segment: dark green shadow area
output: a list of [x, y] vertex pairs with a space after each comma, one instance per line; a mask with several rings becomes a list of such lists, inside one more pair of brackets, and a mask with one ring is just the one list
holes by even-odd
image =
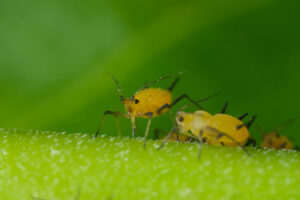
[[[106, 72], [114, 74], [119, 80], [126, 96], [131, 95], [146, 82], [167, 74], [183, 70], [187, 71], [182, 77], [174, 92], [174, 97], [186, 92], [196, 100], [219, 91], [222, 95], [202, 105], [211, 113], [219, 112], [224, 102], [229, 101], [228, 113], [236, 116], [247, 112], [259, 115], [255, 123], [267, 131], [273, 129], [283, 122], [299, 114], [299, 78], [300, 52], [299, 1], [286, 2], [273, 0], [223, 1], [147, 1], [128, 1], [124, 2], [104, 1], [71, 2], [67, 1], [40, 1], [32, 0], [26, 1], [0, 1], [0, 47], [0, 127], [66, 131], [94, 133], [105, 109], [124, 110], [118, 99], [116, 87]], [[299, 121], [281, 131], [296, 144], [300, 144]], [[154, 120], [151, 131], [157, 127], [167, 130], [171, 127], [170, 118], [166, 115]], [[105, 123], [104, 134], [115, 136], [114, 120], [110, 118]], [[130, 132], [130, 122], [121, 119], [121, 128], [125, 134]], [[260, 135], [255, 126], [250, 132], [256, 139], [260, 140]], [[142, 136], [145, 128], [144, 120], [139, 120], [140, 132]], [[157, 87], [166, 87], [172, 80], [167, 80], [158, 84]]]

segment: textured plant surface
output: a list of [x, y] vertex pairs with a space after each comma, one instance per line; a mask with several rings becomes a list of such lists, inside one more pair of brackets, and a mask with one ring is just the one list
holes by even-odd
[[148, 141], [146, 150], [142, 149], [142, 139], [118, 138], [104, 136], [94, 139], [88, 134], [71, 134], [51, 132], [29, 131], [1, 130], [0, 135], [0, 193], [1, 199], [31, 199], [35, 197], [47, 199], [183, 199], [300, 199], [300, 153], [295, 151], [277, 151], [248, 148], [252, 156], [247, 156], [241, 149], [220, 147], [204, 146], [201, 161], [197, 159], [197, 144], [170, 143], [160, 150], [155, 149], [162, 141]]

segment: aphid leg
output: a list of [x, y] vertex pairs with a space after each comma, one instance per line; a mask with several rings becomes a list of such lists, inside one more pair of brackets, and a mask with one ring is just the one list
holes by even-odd
[[256, 118], [256, 115], [254, 115], [248, 123], [239, 125], [235, 128], [238, 130], [245, 126], [249, 129], [252, 124]]
[[119, 120], [119, 119], [116, 115], [115, 120], [115, 122], [118, 136], [121, 136], [122, 135], [121, 132]]
[[[169, 109], [170, 114], [173, 124], [175, 124], [175, 121], [172, 115], [172, 112], [170, 108], [175, 105], [177, 104], [175, 103], [177, 103], [184, 98], [186, 98], [192, 102], [194, 102], [194, 100], [193, 100], [188, 96], [184, 94], [182, 95], [178, 98], [170, 105], [168, 103], [161, 106], [161, 107], [155, 112], [159, 114], [161, 111], [167, 108]], [[178, 132], [176, 132], [176, 137], [178, 142], [180, 141], [179, 138]], [[199, 106], [197, 103], [195, 104]]]
[[116, 117], [121, 116], [127, 118], [130, 116], [127, 114], [122, 113], [118, 112], [110, 111], [106, 111], [105, 110], [104, 115], [101, 121], [98, 129], [94, 137], [97, 137], [99, 133], [99, 132], [101, 129], [103, 125], [106, 115], [108, 115], [108, 114], [116, 116]]
[[[171, 109], [170, 108], [169, 112], [172, 122], [172, 124], [176, 124], [176, 123], [173, 117], [173, 113]], [[176, 138], [177, 142], [181, 142], [179, 139], [179, 135], [177, 131], [176, 134]]]
[[168, 90], [171, 92], [173, 90], [180, 78], [178, 76], [172, 83], [169, 87]]
[[154, 140], [158, 140], [159, 133], [163, 132], [163, 131], [157, 128], [154, 130]]
[[283, 142], [279, 147], [279, 148], [284, 149], [286, 148], [287, 142]]
[[237, 118], [240, 120], [244, 119], [248, 114], [249, 113], [246, 113], [244, 114]]
[[181, 100], [184, 98], [188, 99], [188, 100], [194, 104], [200, 109], [202, 109], [202, 108], [198, 103], [193, 100], [188, 96], [185, 94], [184, 94], [180, 96], [171, 103], [171, 105], [167, 104], [162, 105], [156, 112], [159, 114], [161, 111], [167, 108], [169, 109], [175, 105]]
[[[196, 104], [194, 102], [199, 103], [202, 102], [206, 101], [215, 96], [219, 95], [219, 93], [216, 93], [208, 97], [195, 101], [192, 103], [190, 104], [188, 104], [180, 108], [179, 110], [183, 110], [191, 106], [195, 105]], [[203, 108], [200, 107], [200, 109], [204, 110], [203, 109]]]
[[135, 137], [136, 125], [135, 118], [132, 114], [131, 116], [131, 120], [132, 128], [132, 137]]
[[253, 147], [256, 147], [256, 141], [252, 138], [248, 138], [248, 139], [244, 146], [250, 146], [252, 144]]
[[[169, 108], [170, 110], [171, 106], [168, 103], [161, 106], [156, 112], [159, 114], [161, 111], [164, 110], [164, 109]], [[172, 117], [171, 117], [172, 118]], [[172, 120], [173, 120], [173, 119]]]
[[150, 126], [152, 119], [153, 113], [151, 112], [149, 112], [144, 115], [147, 115], [149, 117], [148, 120], [148, 121], [145, 134], [144, 139], [144, 150], [146, 147], [146, 140], [149, 132]]
[[186, 94], [182, 94], [182, 95], [178, 97], [178, 98], [174, 100], [175, 101], [171, 103], [170, 107], [174, 106], [175, 105], [181, 100], [184, 98], [188, 99], [188, 100], [199, 108], [199, 109], [203, 109], [197, 102], [192, 99], [187, 95]]
[[162, 143], [157, 149], [159, 149], [163, 148], [163, 147], [169, 140], [174, 132], [177, 133], [178, 132], [176, 127], [174, 125], [173, 127], [168, 134], [167, 137], [166, 136]]
[[199, 147], [198, 154], [198, 160], [200, 160], [202, 151], [203, 137], [203, 130], [200, 130], [198, 138], [199, 138], [199, 145], [198, 149]]
[[216, 135], [216, 140], [220, 139], [222, 137], [226, 137], [233, 141], [235, 143], [248, 155], [250, 155], [248, 151], [237, 141], [232, 137], [229, 135], [225, 133], [221, 132], [218, 130], [214, 128], [208, 126], [204, 128], [208, 130], [207, 133], [208, 134], [214, 132], [217, 136]]
[[226, 101], [222, 109], [221, 113], [225, 113], [228, 105], [228, 101], [227, 103]]
[[168, 135], [168, 132], [161, 129], [156, 128], [154, 132], [154, 139], [157, 140], [159, 139], [160, 132], [161, 133], [164, 135]]

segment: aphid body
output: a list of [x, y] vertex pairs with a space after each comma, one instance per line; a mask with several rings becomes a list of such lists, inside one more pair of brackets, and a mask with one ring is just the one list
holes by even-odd
[[131, 119], [132, 129], [132, 136], [135, 137], [135, 128], [136, 130], [135, 118], [147, 118], [148, 122], [144, 138], [144, 148], [146, 144], [146, 139], [148, 134], [152, 118], [162, 114], [167, 111], [181, 100], [185, 98], [194, 104], [201, 108], [198, 104], [185, 94], [180, 95], [179, 97], [172, 102], [172, 96], [171, 92], [175, 86], [179, 79], [180, 78], [176, 78], [167, 90], [162, 89], [158, 88], [150, 88], [151, 85], [162, 80], [181, 74], [183, 72], [179, 72], [179, 73], [159, 78], [151, 82], [146, 84], [133, 95], [129, 98], [124, 98], [122, 94], [120, 86], [117, 80], [112, 76], [113, 79], [117, 85], [121, 101], [124, 106], [127, 113], [116, 112], [107, 110], [105, 112], [95, 136], [96, 137], [101, 129], [106, 115], [110, 114], [116, 117], [120, 116]]
[[231, 146], [244, 146], [250, 136], [248, 130], [247, 126], [239, 119], [229, 115], [221, 113], [220, 114], [212, 115], [205, 111], [197, 111], [193, 113], [188, 113], [181, 111], [179, 111], [176, 116], [176, 122], [179, 128], [179, 132], [190, 136], [191, 134], [195, 137], [199, 137], [201, 131], [201, 138], [206, 143], [214, 145]]
[[261, 147], [265, 148], [278, 149], [276, 150], [287, 149], [293, 149], [293, 145], [291, 141], [286, 137], [278, 134], [279, 133], [273, 132], [272, 133], [266, 134], [263, 135], [263, 140], [261, 144]]
[[279, 126], [269, 133], [266, 133], [262, 134], [263, 138], [261, 145], [262, 148], [269, 148], [278, 150], [285, 149], [293, 149], [294, 147], [293, 143], [286, 137], [282, 135], [279, 135], [279, 131], [280, 131], [287, 126], [293, 123], [298, 117], [295, 117], [285, 122]]
[[[247, 113], [237, 118], [224, 113], [228, 104], [226, 102], [221, 113], [213, 115], [203, 110], [196, 111], [192, 113], [182, 111], [183, 109], [194, 104], [192, 104], [182, 107], [176, 114], [176, 125], [174, 125], [172, 129], [159, 148], [162, 148], [164, 145], [175, 132], [179, 133], [197, 140], [199, 143], [199, 159], [201, 154], [201, 147], [202, 143], [205, 143], [213, 145], [217, 145], [235, 147], [239, 146], [248, 154], [247, 150], [243, 147], [247, 144], [254, 143], [256, 142], [251, 138], [248, 130], [251, 125], [257, 116], [253, 116], [252, 118], [248, 123], [244, 124], [241, 120], [248, 115]], [[209, 98], [206, 98], [196, 102], [200, 102]]]

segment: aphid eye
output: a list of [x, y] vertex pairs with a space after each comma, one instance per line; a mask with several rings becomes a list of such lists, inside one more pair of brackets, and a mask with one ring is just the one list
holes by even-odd
[[181, 115], [178, 119], [181, 123], [184, 119]]
[[137, 99], [135, 99], [135, 104], [138, 104], [139, 102], [139, 100]]

